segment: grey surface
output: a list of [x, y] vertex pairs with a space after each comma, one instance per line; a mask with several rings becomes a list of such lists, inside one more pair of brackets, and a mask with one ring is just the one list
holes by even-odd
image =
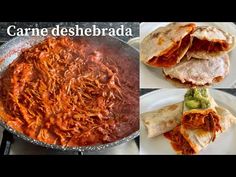
[[99, 28], [107, 28], [112, 27], [116, 29], [117, 28], [121, 26], [119, 25], [124, 25], [125, 28], [131, 28], [132, 30], [133, 36], [131, 37], [127, 37], [125, 36], [117, 37], [127, 42], [130, 38], [137, 37], [139, 36], [139, 23], [137, 22], [0, 22], [0, 42], [4, 42], [9, 40], [14, 37], [12, 37], [8, 36], [6, 30], [8, 26], [12, 25], [16, 25], [16, 27], [25, 28], [31, 28], [35, 27], [40, 28], [55, 27], [55, 25], [59, 25], [62, 27], [72, 27], [77, 24], [79, 27], [83, 28], [87, 28], [93, 26], [91, 25], [95, 25]]
[[[69, 151], [60, 151], [58, 150], [45, 148], [40, 146], [34, 145], [28, 142], [18, 138], [15, 138], [14, 141], [11, 146], [10, 155], [78, 155], [78, 152]], [[130, 141], [128, 142], [105, 150], [90, 152], [82, 152], [83, 155], [135, 155], [139, 154], [139, 150], [135, 142], [136, 141]]]

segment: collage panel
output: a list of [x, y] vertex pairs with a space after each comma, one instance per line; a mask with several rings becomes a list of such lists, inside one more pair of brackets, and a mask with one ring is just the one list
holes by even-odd
[[139, 155], [139, 52], [134, 39], [139, 37], [139, 22], [0, 22], [0, 126], [0, 155]]

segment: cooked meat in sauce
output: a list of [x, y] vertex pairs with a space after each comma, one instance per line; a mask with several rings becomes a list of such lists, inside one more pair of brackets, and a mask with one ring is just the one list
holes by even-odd
[[179, 41], [172, 46], [171, 48], [164, 51], [162, 55], [158, 57], [154, 57], [147, 62], [155, 66], [169, 67], [174, 65], [175, 63], [176, 65], [176, 61], [179, 55], [181, 55], [181, 53], [188, 45], [190, 41], [190, 34], [188, 34], [180, 41]]
[[0, 80], [0, 115], [7, 124], [14, 129], [32, 138], [51, 144], [56, 144], [64, 146], [82, 146], [109, 143], [127, 136], [139, 129], [139, 71], [138, 62], [124, 54], [120, 48], [116, 49], [116, 46], [109, 46], [98, 41], [87, 38], [53, 37], [49, 37], [42, 42], [28, 49], [24, 50], [20, 56], [11, 64], [3, 74]]
[[206, 131], [210, 131], [213, 132], [213, 137], [212, 141], [214, 141], [216, 137], [216, 132], [221, 131], [221, 125], [220, 127], [219, 117], [215, 112], [211, 111], [210, 111], [206, 114], [195, 113], [193, 114], [189, 113], [189, 114], [183, 116], [182, 121], [182, 125], [187, 129], [201, 129]]
[[224, 51], [228, 50], [229, 46], [229, 44], [224, 41], [218, 41], [214, 42], [206, 40], [201, 40], [197, 38], [193, 38], [192, 47], [188, 50], [193, 51], [204, 51], [206, 50], [208, 52], [213, 52]]
[[181, 126], [176, 127], [172, 130], [166, 133], [164, 133], [164, 136], [171, 141], [171, 144], [174, 150], [181, 153], [182, 154], [195, 154], [195, 152], [188, 142], [181, 133], [180, 128], [182, 126], [186, 129], [192, 129], [190, 130], [199, 129], [206, 131], [210, 131], [213, 132], [213, 136], [211, 140], [212, 141], [214, 141], [216, 137], [216, 132], [221, 131], [221, 129], [219, 117], [214, 111], [207, 111], [209, 112], [205, 114], [195, 113], [188, 113], [187, 115], [183, 115], [181, 123]]
[[171, 141], [171, 144], [174, 150], [181, 153], [182, 154], [187, 155], [192, 154], [196, 153], [195, 152], [184, 137], [183, 136], [180, 131], [180, 126], [175, 127], [173, 130], [172, 130], [166, 133], [164, 133], [164, 136]]

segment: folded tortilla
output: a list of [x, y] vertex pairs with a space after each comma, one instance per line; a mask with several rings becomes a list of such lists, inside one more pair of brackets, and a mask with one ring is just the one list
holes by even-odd
[[180, 61], [186, 53], [190, 46], [190, 35], [194, 30], [197, 26], [193, 23], [171, 23], [165, 27], [161, 27], [157, 29], [144, 38], [141, 43], [141, 49], [140, 55], [141, 61], [142, 61], [146, 64], [153, 67], [169, 67], [174, 65], [180, 62]]
[[213, 59], [231, 51], [235, 46], [236, 40], [235, 36], [225, 32], [222, 30], [212, 26], [199, 26], [191, 35], [191, 46], [186, 54], [189, 59], [192, 57], [202, 59]]
[[[186, 154], [186, 155], [199, 153], [203, 148], [207, 147], [207, 145], [211, 143], [214, 137], [213, 132], [204, 130], [202, 129], [189, 129], [185, 128], [182, 124], [173, 129], [173, 130], [168, 132], [163, 135], [170, 140], [171, 144], [175, 151], [179, 154]], [[217, 137], [222, 133], [226, 131], [234, 124], [236, 124], [236, 117], [232, 115], [232, 113], [228, 110], [222, 107], [216, 105], [215, 109], [220, 118], [219, 124], [221, 128], [221, 131], [216, 132], [216, 137]]]
[[[183, 128], [185, 127], [181, 125], [180, 131], [183, 136], [185, 139], [189, 144], [191, 146], [195, 153], [197, 153], [207, 146], [208, 144], [212, 142], [213, 135], [212, 132], [203, 130], [201, 129], [195, 129], [195, 130]], [[219, 122], [221, 129], [221, 131], [217, 131], [216, 134], [217, 137], [222, 133], [228, 130], [231, 126], [231, 125], [236, 123], [236, 117], [232, 115], [232, 113], [228, 110], [222, 107], [218, 106], [216, 107], [215, 108], [217, 113], [220, 117], [220, 121]]]
[[[198, 147], [197, 141], [193, 137], [197, 136], [201, 136], [203, 142], [198, 142], [200, 144], [205, 143], [205, 139], [210, 140], [210, 141], [214, 140], [216, 136], [216, 132], [221, 131], [220, 120], [221, 118], [217, 112], [216, 107], [218, 106], [213, 98], [210, 94], [208, 89], [189, 89], [185, 95], [183, 110], [183, 114], [181, 118], [181, 122], [179, 126], [175, 128], [171, 131], [164, 134], [166, 138], [170, 139], [173, 147], [177, 153], [186, 154], [193, 154], [198, 152]], [[188, 107], [186, 106], [188, 101]]]
[[180, 124], [180, 119], [182, 115], [183, 109], [183, 102], [180, 102], [178, 103], [166, 106], [160, 109], [149, 112], [143, 113], [141, 114], [141, 118], [144, 124], [147, 129], [148, 135], [149, 138], [154, 137], [169, 131], [173, 129], [175, 127]]
[[[205, 87], [207, 97], [206, 98], [208, 101], [209, 99], [210, 104], [208, 108], [204, 109], [192, 109], [188, 108], [185, 104], [185, 100], [184, 102], [183, 113], [183, 115], [186, 115], [190, 113], [199, 113], [197, 112], [202, 113], [207, 112], [207, 110], [211, 110], [216, 111], [216, 109], [215, 108], [219, 105], [215, 102], [214, 98], [210, 95], [209, 89], [206, 89]], [[199, 89], [201, 89], [200, 87]], [[202, 89], [204, 89], [203, 87]]]
[[216, 139], [215, 138], [216, 132], [220, 131], [221, 129], [219, 122], [221, 118], [218, 114], [216, 110], [217, 104], [213, 98], [210, 94], [208, 89], [204, 89], [206, 90], [206, 95], [207, 95], [206, 99], [209, 100], [210, 105], [206, 108], [196, 109], [191, 109], [186, 106], [185, 101], [184, 102], [184, 107], [183, 114], [181, 118], [181, 130], [190, 129], [190, 130], [199, 129], [209, 131], [213, 132], [212, 133], [212, 140]]
[[163, 68], [163, 72], [166, 77], [172, 81], [186, 85], [195, 86], [202, 86], [209, 85], [217, 83], [221, 81], [229, 74], [230, 62], [228, 54], [223, 55], [215, 58], [211, 60], [204, 60], [200, 59], [192, 58], [189, 60], [185, 57], [181, 60], [182, 61], [174, 66], [167, 68]]

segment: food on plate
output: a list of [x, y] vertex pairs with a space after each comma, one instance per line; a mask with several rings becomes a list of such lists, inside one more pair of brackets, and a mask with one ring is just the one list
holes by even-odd
[[[199, 153], [202, 149], [206, 148], [210, 143], [215, 141], [217, 137], [230, 128], [234, 124], [236, 124], [236, 118], [230, 111], [223, 107], [218, 105], [210, 94], [209, 90], [205, 88], [196, 88], [192, 89], [188, 89], [184, 96], [184, 101], [174, 104], [168, 105], [160, 109], [149, 112], [143, 113], [141, 114], [141, 118], [146, 128], [147, 132], [147, 137], [152, 138], [163, 134], [165, 138], [167, 138], [177, 154], [195, 154]], [[176, 109], [172, 109], [172, 107]]]
[[188, 142], [183, 136], [180, 131], [181, 126], [178, 126], [176, 127], [172, 130], [166, 133], [164, 133], [164, 136], [168, 139], [169, 139], [171, 144], [173, 148], [176, 152], [178, 154], [193, 154], [195, 153], [193, 149]]
[[185, 95], [183, 116], [182, 114], [180, 125], [179, 125], [171, 131], [164, 134], [166, 138], [170, 140], [172, 146], [177, 153], [184, 154], [196, 154], [204, 148], [210, 143], [214, 141], [217, 136], [228, 129], [232, 124], [236, 123], [236, 117], [231, 114], [228, 110], [222, 107], [218, 106], [214, 100], [206, 89], [189, 89]]
[[210, 95], [208, 90], [203, 88], [204, 89], [199, 89], [193, 88], [195, 89], [189, 89], [186, 93], [184, 99], [184, 112], [186, 112], [193, 109], [202, 109], [215, 108], [216, 104], [214, 100]]
[[[199, 137], [203, 136], [212, 138], [209, 141], [214, 141], [216, 137], [216, 133], [220, 131], [221, 131], [220, 121], [221, 117], [218, 114], [216, 110], [217, 105], [213, 98], [210, 95], [208, 90], [206, 89], [189, 89], [185, 95], [184, 104], [184, 108], [183, 115], [181, 119], [180, 132], [185, 139], [190, 145], [194, 150], [195, 154], [201, 150], [195, 148], [197, 147], [196, 143], [192, 141], [193, 132], [197, 134], [197, 137], [199, 134]], [[204, 135], [207, 134], [208, 134], [208, 136]]]
[[202, 59], [215, 59], [215, 58], [224, 54], [230, 51], [235, 47], [236, 39], [234, 36], [222, 30], [212, 26], [199, 26], [191, 35], [191, 46], [187, 52], [187, 56], [190, 58], [192, 57]]
[[198, 89], [194, 88], [196, 89], [189, 89], [185, 95], [184, 101], [184, 105], [183, 114], [181, 120], [181, 126], [188, 129], [202, 129], [208, 131], [212, 131], [213, 135], [214, 135], [213, 139], [215, 139], [216, 132], [220, 130], [219, 124], [219, 120], [220, 118], [217, 113], [216, 111], [216, 107], [218, 106], [215, 101], [211, 96], [208, 90], [204, 88]]
[[179, 63], [182, 58], [186, 53], [191, 44], [190, 41], [190, 34], [195, 30], [196, 26], [194, 23], [170, 23], [169, 25], [157, 29], [144, 38], [142, 42], [141, 43], [141, 51], [140, 56], [142, 61], [146, 64], [153, 67], [169, 67]]
[[228, 54], [224, 54], [224, 55], [208, 60], [204, 60], [200, 59], [192, 58], [189, 60], [185, 57], [181, 62], [174, 66], [167, 68], [163, 68], [163, 74], [169, 79], [174, 82], [183, 84], [185, 87], [185, 85], [198, 86], [204, 86], [213, 84], [217, 83], [221, 81], [229, 74], [230, 62]]
[[129, 135], [139, 129], [139, 82], [138, 63], [115, 47], [98, 42], [94, 38], [78, 37], [80, 38], [62, 37], [48, 37], [42, 42], [22, 51], [20, 55], [2, 74], [0, 80], [0, 116], [2, 121], [15, 130], [32, 138], [46, 143], [64, 146], [86, 146], [91, 145], [104, 144], [116, 141]]
[[[207, 147], [207, 145], [213, 141], [214, 141], [214, 136], [215, 136], [212, 132], [212, 131], [201, 129], [203, 128], [187, 129], [185, 128], [181, 125], [175, 128], [171, 131], [164, 134], [166, 138], [168, 138], [171, 142], [171, 144], [174, 150], [179, 154], [184, 154], [186, 155], [199, 153], [202, 149]], [[236, 124], [236, 117], [232, 115], [232, 113], [228, 110], [222, 107], [218, 106], [217, 105], [216, 110], [216, 111], [219, 117], [220, 117], [218, 125], [216, 126], [220, 130], [216, 132], [216, 137], [220, 135], [222, 133], [226, 131], [234, 124]]]
[[161, 68], [166, 79], [172, 82], [176, 87], [200, 87], [209, 86], [223, 81], [230, 72], [230, 61], [229, 52], [235, 48], [236, 40], [235, 36], [213, 26], [197, 26], [197, 24], [191, 23], [171, 23], [166, 26], [158, 28], [145, 37], [141, 42], [141, 49], [140, 57], [142, 62], [149, 66], [157, 68]]
[[144, 124], [147, 129], [148, 135], [149, 138], [154, 137], [169, 131], [173, 129], [175, 127], [180, 124], [180, 120], [183, 110], [183, 102], [180, 102], [178, 103], [166, 106], [160, 109], [148, 112], [143, 113], [141, 114], [141, 118]]

